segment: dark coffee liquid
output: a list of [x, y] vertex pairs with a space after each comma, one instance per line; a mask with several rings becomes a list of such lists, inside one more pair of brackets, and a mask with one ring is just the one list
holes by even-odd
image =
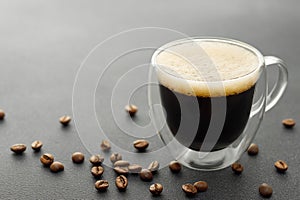
[[[249, 89], [241, 93], [224, 97], [201, 97], [189, 96], [175, 92], [160, 84], [160, 91], [162, 104], [166, 112], [166, 120], [169, 128], [177, 140], [177, 141], [193, 150], [199, 151], [203, 143], [205, 137], [208, 131], [209, 126], [214, 127], [218, 126], [221, 127], [221, 134], [211, 151], [219, 150], [225, 148], [236, 140], [242, 133], [247, 123], [251, 109], [253, 96], [254, 95], [255, 85]], [[199, 128], [192, 128], [193, 124], [189, 127], [189, 120], [185, 120], [184, 129], [184, 133], [179, 133], [181, 124], [182, 118], [187, 118], [198, 115], [196, 124]], [[223, 115], [223, 122], [221, 119], [222, 124], [216, 120], [211, 120], [212, 114], [217, 115]], [[181, 108], [185, 110], [184, 112], [188, 111], [190, 116], [182, 116]], [[214, 112], [220, 111], [220, 113], [212, 113], [212, 101], [214, 108]], [[194, 101], [198, 104], [196, 110]], [[224, 105], [226, 106], [225, 111], [224, 110]], [[193, 123], [191, 117], [191, 123]], [[188, 105], [193, 105], [192, 107]]]

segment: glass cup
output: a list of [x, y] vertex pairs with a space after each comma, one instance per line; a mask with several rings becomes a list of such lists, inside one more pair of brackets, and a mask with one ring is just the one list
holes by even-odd
[[[207, 37], [208, 38], [186, 38], [168, 43], [157, 49], [152, 56], [151, 64], [154, 70], [158, 87], [149, 89], [150, 113], [159, 136], [167, 147], [174, 158], [189, 168], [206, 171], [221, 169], [229, 166], [240, 158], [252, 141], [256, 134], [265, 112], [271, 109], [279, 100], [286, 88], [288, 75], [286, 66], [281, 59], [271, 56], [264, 56], [255, 48], [245, 43], [231, 39]], [[266, 68], [277, 65], [278, 71], [278, 78], [272, 90], [268, 91], [267, 75]]]

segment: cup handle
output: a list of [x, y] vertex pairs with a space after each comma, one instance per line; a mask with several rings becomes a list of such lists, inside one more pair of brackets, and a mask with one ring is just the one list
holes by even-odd
[[266, 68], [267, 67], [277, 66], [279, 70], [278, 77], [278, 78], [272, 89], [267, 94], [266, 103], [266, 107], [265, 109], [266, 113], [268, 111], [275, 106], [275, 105], [279, 100], [283, 94], [287, 86], [288, 77], [288, 73], [286, 65], [281, 59], [273, 56], [264, 56]]

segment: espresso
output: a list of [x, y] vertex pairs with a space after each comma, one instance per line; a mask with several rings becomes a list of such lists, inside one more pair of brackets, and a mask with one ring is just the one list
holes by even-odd
[[[160, 92], [161, 96], [162, 104], [165, 109], [166, 113], [166, 120], [169, 128], [175, 136], [177, 133], [181, 124], [181, 105], [187, 105], [196, 98], [199, 107], [199, 111], [194, 111], [200, 113], [200, 119], [198, 124], [197, 131], [195, 137], [193, 133], [193, 126], [190, 131], [189, 128], [185, 128], [186, 134], [181, 134], [181, 138], [177, 137], [176, 138], [179, 142], [188, 147], [194, 150], [199, 150], [203, 142], [206, 135], [208, 129], [210, 125], [212, 112], [211, 106], [211, 102], [225, 101], [225, 99], [218, 97], [193, 97], [172, 91], [160, 84]], [[226, 97], [226, 112], [224, 125], [223, 123], [217, 124], [218, 122], [214, 122], [213, 126], [222, 126], [223, 128], [220, 136], [217, 142], [213, 148], [213, 150], [221, 149], [226, 147], [236, 140], [240, 135], [243, 131], [246, 124], [248, 120], [251, 108], [253, 95], [255, 87], [255, 85], [248, 90], [239, 94], [235, 95], [231, 95]], [[223, 108], [218, 108], [218, 105], [222, 105], [224, 103], [215, 103], [216, 109], [223, 110]], [[190, 143], [190, 136], [194, 136], [191, 144]], [[192, 115], [194, 113], [189, 113]]]
[[159, 54], [156, 59], [160, 93], [162, 104], [165, 110], [167, 125], [178, 142], [191, 149], [197, 151], [213, 151], [222, 149], [227, 147], [235, 141], [243, 132], [248, 120], [251, 110], [253, 97], [258, 74], [256, 70], [258, 67], [258, 60], [256, 55], [245, 48], [228, 43], [223, 43], [219, 41], [199, 41], [197, 42], [187, 42], [170, 47]]

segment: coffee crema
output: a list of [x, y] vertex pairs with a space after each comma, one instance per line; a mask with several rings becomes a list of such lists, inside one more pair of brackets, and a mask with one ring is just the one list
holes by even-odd
[[257, 55], [243, 47], [232, 44], [219, 41], [194, 41], [190, 40], [183, 43], [172, 46], [159, 53], [156, 58], [157, 72], [158, 78], [160, 83], [171, 90], [187, 95], [192, 96], [210, 97], [234, 95], [247, 90], [253, 86], [256, 82], [258, 77], [258, 73], [253, 73], [258, 70], [259, 62]]

